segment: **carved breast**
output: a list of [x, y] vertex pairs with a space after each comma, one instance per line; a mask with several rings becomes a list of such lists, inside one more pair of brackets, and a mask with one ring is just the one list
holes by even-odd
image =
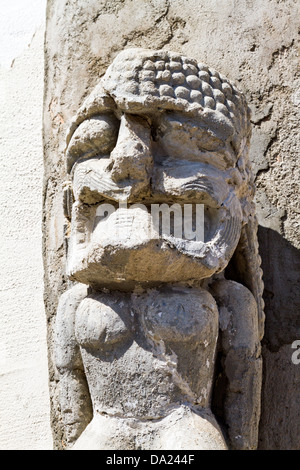
[[191, 342], [195, 345], [201, 342], [208, 344], [212, 339], [214, 342], [218, 329], [218, 310], [215, 302], [213, 298], [208, 292], [201, 289], [175, 288], [171, 289], [169, 288], [164, 290], [154, 290], [141, 297], [135, 310], [140, 311], [146, 331], [155, 340], [161, 340], [171, 343]]
[[118, 343], [123, 342], [132, 335], [132, 319], [128, 310], [127, 302], [120, 300], [118, 297], [112, 300], [107, 295], [107, 298], [100, 296], [95, 297], [88, 297], [82, 301], [77, 310], [76, 317], [75, 333], [77, 341], [83, 348], [106, 349], [112, 346], [116, 347]]
[[78, 343], [85, 348], [110, 349], [112, 345], [116, 348], [118, 343], [125, 343], [129, 338], [144, 337], [146, 341], [165, 341], [169, 343], [182, 343], [191, 342], [195, 345], [201, 343], [206, 347], [211, 340], [215, 341], [218, 329], [218, 312], [216, 304], [212, 296], [206, 291], [201, 289], [175, 288], [162, 290], [154, 289], [140, 295], [121, 294], [112, 296], [103, 294], [89, 297], [83, 300], [77, 310], [75, 331]]

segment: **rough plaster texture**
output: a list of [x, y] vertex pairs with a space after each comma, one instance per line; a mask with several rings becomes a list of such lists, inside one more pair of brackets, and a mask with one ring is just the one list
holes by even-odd
[[[264, 340], [264, 374], [262, 410], [260, 429], [260, 447], [266, 449], [299, 449], [299, 407], [295, 407], [299, 394], [299, 366], [293, 365], [288, 355], [292, 342], [300, 337], [299, 324], [300, 293], [299, 286], [299, 169], [298, 161], [299, 147], [299, 91], [300, 83], [298, 50], [299, 14], [297, 1], [264, 0], [219, 2], [215, 1], [140, 1], [126, 0], [110, 2], [88, 0], [75, 3], [49, 0], [46, 45], [45, 139], [44, 238], [46, 308], [49, 321], [49, 347], [51, 363], [53, 350], [52, 330], [59, 296], [68, 285], [63, 275], [65, 263], [63, 225], [62, 183], [65, 177], [63, 155], [67, 125], [81, 104], [117, 53], [126, 47], [148, 47], [154, 49], [166, 49], [189, 55], [211, 66], [236, 81], [246, 96], [252, 110], [253, 135], [251, 157], [256, 175], [260, 249], [264, 271], [266, 312], [266, 332]], [[58, 446], [60, 428], [55, 411], [57, 404], [54, 370], [50, 367], [50, 378], [54, 429]]]
[[0, 5], [2, 10], [2, 14], [0, 20], [1, 32], [0, 61], [1, 66], [8, 69], [11, 65], [13, 60], [24, 52], [24, 51], [30, 44], [33, 36], [36, 31], [45, 21], [45, 14], [46, 0], [15, 0], [12, 2], [7, 2], [4, 0], [0, 0]]
[[[31, 450], [52, 448], [52, 438], [49, 422], [49, 401], [45, 311], [43, 301], [43, 273], [41, 221], [42, 213], [43, 152], [42, 145], [43, 56], [44, 25], [23, 34], [28, 24], [18, 29], [22, 22], [22, 14], [23, 10], [20, 4], [19, 17], [14, 11], [15, 23], [10, 15], [11, 5], [6, 9], [2, 10], [1, 23], [2, 32], [6, 32], [1, 48], [0, 83], [1, 128], [0, 147], [1, 175], [0, 206], [1, 221], [0, 244], [1, 272], [0, 302], [1, 306], [0, 339], [0, 450]], [[43, 8], [39, 12], [39, 25], [43, 24]], [[24, 2], [23, 7], [29, 8], [28, 15], [30, 10], [29, 2]], [[36, 18], [37, 13], [34, 9], [31, 16]], [[31, 2], [31, 6], [36, 7], [36, 2]], [[9, 36], [16, 40], [11, 41]]]

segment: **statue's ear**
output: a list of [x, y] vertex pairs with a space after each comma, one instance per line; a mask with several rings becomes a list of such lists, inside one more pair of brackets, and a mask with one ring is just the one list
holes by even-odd
[[263, 294], [264, 286], [262, 278], [261, 259], [258, 252], [258, 245], [257, 232], [258, 224], [255, 216], [250, 216], [247, 224], [243, 226], [240, 239], [234, 254], [227, 267], [225, 273], [225, 277], [228, 279], [234, 280], [242, 284], [251, 291], [257, 303], [258, 321], [260, 339], [262, 339], [264, 332], [264, 319], [265, 321]]

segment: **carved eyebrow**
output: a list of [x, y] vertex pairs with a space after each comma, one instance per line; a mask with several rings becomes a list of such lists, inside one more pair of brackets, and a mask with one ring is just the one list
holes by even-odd
[[67, 131], [66, 140], [66, 147], [65, 149], [67, 150], [69, 144], [75, 132], [82, 123], [92, 118], [98, 117], [102, 115], [113, 114], [114, 114], [114, 109], [110, 108], [107, 108], [100, 111], [98, 109], [92, 110], [95, 111], [84, 115], [76, 115], [76, 117], [71, 122], [69, 127]]
[[97, 114], [83, 120], [76, 128], [72, 135], [65, 152], [68, 173], [70, 172], [75, 162], [83, 158], [90, 158], [96, 155], [102, 155], [111, 151], [112, 147], [116, 143], [119, 126], [119, 122], [116, 116], [111, 111], [105, 113]]
[[88, 97], [83, 104], [78, 110], [76, 114], [71, 121], [68, 129], [66, 135], [66, 150], [74, 133], [81, 123], [97, 115], [115, 113], [117, 109], [116, 104], [111, 96], [103, 89], [102, 82], [100, 82], [94, 89]]

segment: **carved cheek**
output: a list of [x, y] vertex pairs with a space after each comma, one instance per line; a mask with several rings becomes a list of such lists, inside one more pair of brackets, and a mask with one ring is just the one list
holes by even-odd
[[156, 166], [153, 173], [152, 183], [153, 191], [169, 197], [178, 197], [181, 201], [186, 202], [202, 203], [214, 207], [220, 207], [222, 203], [228, 196], [230, 191], [230, 187], [225, 180], [226, 173], [222, 171], [200, 162], [170, 160], [166, 166]]

